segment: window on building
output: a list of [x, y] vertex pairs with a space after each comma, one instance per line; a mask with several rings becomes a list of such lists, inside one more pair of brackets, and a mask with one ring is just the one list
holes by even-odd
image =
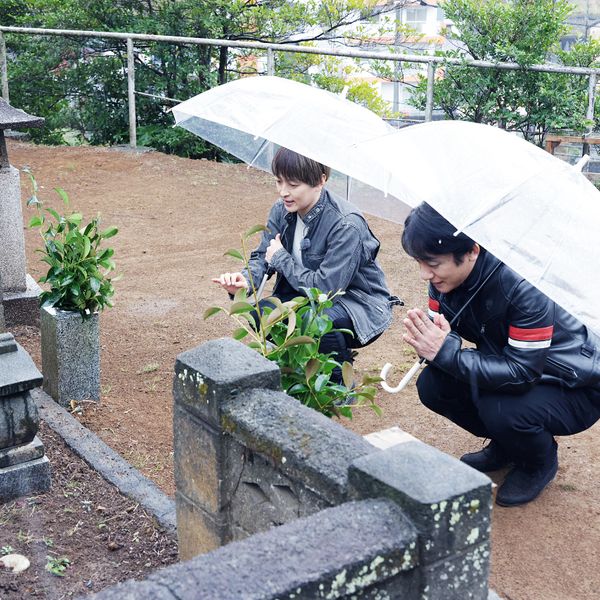
[[422, 33], [425, 29], [427, 18], [427, 7], [417, 7], [413, 8], [406, 8], [406, 16], [405, 23], [414, 29], [418, 32]]

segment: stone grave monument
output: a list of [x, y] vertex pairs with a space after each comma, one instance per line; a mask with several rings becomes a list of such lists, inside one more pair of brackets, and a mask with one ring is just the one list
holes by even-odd
[[42, 376], [25, 350], [15, 342], [11, 333], [0, 333], [0, 504], [22, 496], [38, 494], [48, 490], [51, 482], [49, 461], [44, 452], [44, 446], [36, 434], [39, 428], [39, 415], [36, 405], [29, 392], [42, 383]]
[[8, 157], [4, 133], [6, 129], [18, 129], [42, 126], [44, 119], [30, 115], [9, 105], [5, 100], [0, 99], [0, 274], [1, 288], [4, 298], [4, 317], [7, 327], [18, 325], [37, 325], [39, 321], [39, 313], [38, 296], [41, 291], [38, 285], [26, 272], [25, 247], [23, 229], [24, 225], [21, 207], [21, 195], [19, 171], [10, 165]]

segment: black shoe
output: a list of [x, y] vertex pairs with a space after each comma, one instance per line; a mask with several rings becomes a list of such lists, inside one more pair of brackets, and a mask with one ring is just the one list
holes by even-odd
[[504, 482], [498, 489], [496, 497], [496, 503], [501, 506], [509, 507], [523, 505], [535, 499], [542, 491], [554, 478], [558, 469], [558, 460], [555, 454], [552, 460], [548, 465], [533, 470], [520, 467], [515, 467], [507, 476]]
[[460, 460], [471, 467], [482, 472], [487, 472], [499, 470], [511, 464], [511, 461], [497, 443], [491, 441], [487, 446], [480, 451], [463, 455]]

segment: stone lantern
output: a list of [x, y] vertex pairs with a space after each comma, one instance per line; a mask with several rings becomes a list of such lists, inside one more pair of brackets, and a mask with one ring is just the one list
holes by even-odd
[[18, 129], [43, 126], [44, 119], [30, 115], [9, 105], [5, 100], [0, 99], [0, 283], [4, 298], [4, 316], [7, 327], [21, 324], [34, 325], [39, 323], [39, 312], [38, 297], [41, 290], [35, 282], [26, 272], [25, 247], [23, 229], [23, 217], [21, 207], [21, 195], [19, 171], [10, 165], [8, 157], [4, 133], [6, 129]]
[[49, 459], [44, 455], [44, 446], [36, 434], [39, 428], [39, 416], [37, 407], [29, 391], [42, 383], [42, 376], [25, 350], [17, 344], [10, 333], [0, 333], [0, 504], [22, 496], [28, 496], [48, 491], [51, 483]]

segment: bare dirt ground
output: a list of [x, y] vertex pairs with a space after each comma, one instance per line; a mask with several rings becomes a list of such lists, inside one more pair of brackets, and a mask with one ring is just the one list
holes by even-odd
[[22, 600], [32, 598], [51, 600], [60, 600], [98, 591], [103, 588], [128, 579], [141, 579], [157, 568], [176, 562], [178, 558], [175, 536], [162, 531], [155, 522], [139, 505], [123, 496], [97, 473], [93, 472], [85, 462], [73, 454], [58, 435], [42, 423], [40, 434], [52, 467], [52, 489], [45, 493], [0, 505], [0, 555], [19, 554], [30, 560], [30, 567], [19, 574], [0, 567], [0, 600]]
[[[53, 186], [64, 187], [71, 196], [73, 206], [89, 217], [100, 211], [106, 225], [117, 225], [121, 233], [112, 239], [118, 270], [124, 277], [117, 285], [115, 308], [102, 314], [102, 403], [98, 406], [85, 405], [81, 421], [170, 495], [174, 492], [172, 458], [172, 371], [176, 355], [207, 340], [230, 335], [233, 326], [224, 318], [203, 321], [202, 314], [207, 306], [226, 303], [223, 292], [209, 282], [213, 275], [236, 267], [222, 252], [239, 244], [239, 235], [253, 224], [262, 223], [275, 196], [274, 186], [269, 176], [237, 165], [188, 160], [156, 153], [134, 154], [113, 149], [42, 147], [13, 142], [9, 144], [9, 156], [16, 167], [30, 166], [39, 181], [42, 198], [51, 199]], [[585, 433], [560, 440], [560, 468], [556, 479], [535, 503], [519, 508], [494, 507], [491, 585], [502, 597], [512, 600], [600, 600], [600, 507], [597, 491], [600, 480], [600, 424]], [[481, 447], [481, 442], [420, 405], [413, 384], [398, 396], [380, 392], [377, 399], [384, 411], [381, 419], [368, 410], [357, 410], [354, 420], [342, 423], [360, 435], [396, 425], [428, 443], [455, 456]], [[404, 298], [408, 307], [425, 305], [426, 291], [411, 260], [402, 253], [399, 242], [401, 227], [372, 217], [369, 223], [382, 242], [380, 259], [392, 291]], [[397, 365], [390, 378], [394, 383], [412, 362], [415, 355], [402, 343], [400, 322], [405, 309], [396, 309], [394, 325], [375, 344], [361, 351], [356, 363], [359, 371], [378, 370], [387, 361]], [[25, 231], [29, 272], [36, 278], [43, 274], [43, 266], [34, 252], [40, 241], [35, 231]], [[39, 339], [37, 331], [21, 327], [19, 338], [39, 364]], [[23, 178], [23, 200], [29, 196], [27, 181]], [[32, 211], [24, 208], [26, 221]]]

